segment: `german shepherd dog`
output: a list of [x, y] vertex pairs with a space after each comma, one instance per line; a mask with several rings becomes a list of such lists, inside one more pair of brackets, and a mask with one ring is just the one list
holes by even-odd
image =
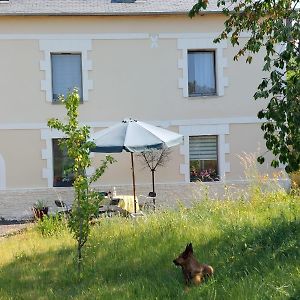
[[180, 266], [182, 269], [183, 274], [185, 281], [186, 286], [190, 285], [192, 283], [198, 285], [207, 277], [212, 276], [214, 271], [212, 267], [206, 264], [203, 264], [199, 263], [193, 255], [193, 250], [192, 243], [188, 244], [187, 244], [186, 248], [177, 258], [173, 260], [173, 262], [176, 266]]

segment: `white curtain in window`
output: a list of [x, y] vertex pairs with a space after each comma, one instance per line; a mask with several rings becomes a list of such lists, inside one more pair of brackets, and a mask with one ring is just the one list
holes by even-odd
[[208, 52], [189, 52], [188, 57], [188, 80], [190, 85], [193, 85], [194, 89], [191, 93], [200, 94], [213, 94], [216, 92], [215, 85], [215, 76], [214, 55], [214, 51]]
[[52, 79], [53, 99], [57, 99], [60, 94], [65, 96], [74, 89], [74, 87], [78, 88], [81, 99], [82, 99], [82, 93], [81, 58], [80, 54], [51, 54], [52, 72]]

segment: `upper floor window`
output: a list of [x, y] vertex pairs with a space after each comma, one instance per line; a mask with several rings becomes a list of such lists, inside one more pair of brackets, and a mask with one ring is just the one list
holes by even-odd
[[64, 95], [66, 97], [68, 93], [73, 91], [74, 87], [78, 88], [81, 101], [82, 101], [82, 63], [81, 54], [65, 53], [51, 53], [52, 82], [52, 88], [53, 102], [58, 100], [60, 95]]
[[195, 96], [207, 96], [216, 95], [217, 91], [216, 90], [216, 80], [215, 57], [215, 51], [188, 51], [188, 91], [190, 97]]
[[189, 136], [189, 149], [190, 171], [190, 182], [199, 181], [207, 182], [212, 181], [219, 181], [218, 162], [218, 150], [217, 146], [218, 142], [218, 137], [215, 135], [206, 135], [202, 136]]
[[71, 187], [74, 180], [74, 176], [72, 172], [73, 162], [73, 160], [69, 157], [68, 156], [66, 147], [63, 146], [60, 142], [61, 139], [52, 139], [53, 159], [53, 187]]

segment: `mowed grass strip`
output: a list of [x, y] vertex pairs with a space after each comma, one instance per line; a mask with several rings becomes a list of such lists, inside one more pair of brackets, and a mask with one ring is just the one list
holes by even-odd
[[[300, 299], [300, 198], [280, 192], [274, 193], [255, 193], [250, 201], [235, 200], [227, 201], [205, 201], [196, 204], [190, 209], [181, 208], [177, 211], [159, 212], [136, 220], [121, 218], [111, 218], [101, 219], [99, 223], [93, 226], [90, 238], [84, 250], [84, 266], [82, 278], [78, 278], [75, 259], [76, 252], [75, 243], [68, 231], [61, 228], [52, 236], [43, 236], [35, 229], [0, 241], [0, 299], [225, 299]], [[191, 288], [185, 293], [181, 270], [172, 265], [172, 260], [182, 251], [189, 242], [193, 243], [195, 255], [200, 261], [208, 263], [215, 268], [215, 276], [200, 286]]]

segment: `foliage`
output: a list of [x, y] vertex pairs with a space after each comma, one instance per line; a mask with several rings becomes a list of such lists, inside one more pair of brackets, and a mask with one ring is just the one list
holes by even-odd
[[292, 188], [298, 190], [299, 193], [300, 189], [299, 191], [300, 187], [300, 171], [296, 171], [298, 172], [294, 172], [290, 174], [289, 173], [291, 180]]
[[[0, 243], [0, 252], [2, 256], [0, 262], [0, 299], [152, 299], [297, 299], [300, 292], [299, 274], [300, 246], [300, 201], [299, 197], [288, 195], [283, 192], [271, 193], [256, 193], [249, 201], [243, 201], [236, 198], [231, 201], [198, 201], [191, 209], [181, 208], [181, 210], [160, 212], [141, 219], [105, 218], [91, 230], [91, 237], [86, 247], [87, 254], [82, 282], [74, 282], [76, 278], [73, 266], [72, 251], [74, 242], [66, 232], [62, 232], [60, 237], [50, 236], [42, 238], [34, 229], [23, 234], [7, 238]], [[191, 287], [188, 292], [184, 291], [182, 272], [173, 265], [172, 261], [184, 248], [188, 242], [193, 242], [195, 255], [200, 261], [210, 263], [215, 268], [215, 276], [198, 287]]]
[[33, 206], [34, 208], [42, 210], [40, 209], [42, 209], [46, 207], [47, 207], [47, 206], [46, 202], [40, 199], [40, 200], [37, 201]]
[[41, 234], [43, 236], [58, 236], [65, 230], [67, 225], [66, 223], [66, 219], [61, 216], [57, 214], [57, 215], [44, 216], [43, 219], [39, 220], [37, 224], [37, 229]]
[[[242, 56], [246, 56], [246, 62], [251, 63], [254, 54], [263, 49], [265, 52], [263, 70], [268, 74], [259, 85], [257, 91], [254, 95], [254, 99], [265, 99], [267, 107], [258, 112], [258, 117], [264, 121], [261, 127], [263, 131], [267, 149], [271, 151], [275, 157], [272, 161], [272, 166], [277, 167], [280, 162], [286, 164], [286, 171], [291, 172], [300, 168], [300, 108], [299, 104], [300, 98], [300, 49], [299, 45], [300, 27], [299, 1], [285, 0], [274, 1], [270, 0], [231, 0], [227, 1], [218, 0], [217, 5], [226, 17], [225, 27], [221, 34], [215, 39], [216, 43], [229, 38], [232, 45], [240, 45], [241, 33], [246, 32], [251, 35], [233, 58], [237, 60]], [[201, 10], [206, 9], [210, 2], [206, 0], [198, 0], [189, 13], [190, 17], [194, 16]], [[261, 156], [257, 159], [261, 164], [265, 157]]]
[[193, 167], [191, 163], [191, 167], [192, 166], [190, 173], [190, 178], [191, 182], [201, 181], [202, 182], [209, 182], [218, 181], [220, 180], [219, 175], [218, 175], [216, 170], [214, 169], [205, 169], [197, 171], [197, 168]]
[[72, 171], [74, 178], [73, 186], [75, 191], [75, 198], [73, 203], [72, 212], [68, 222], [68, 225], [77, 242], [78, 262], [79, 272], [81, 267], [82, 253], [82, 248], [85, 244], [88, 238], [90, 230], [89, 222], [92, 216], [97, 214], [101, 197], [98, 193], [94, 191], [90, 188], [91, 184], [100, 178], [106, 169], [114, 160], [111, 156], [106, 156], [106, 159], [102, 161], [102, 165], [96, 169], [95, 173], [90, 178], [86, 174], [86, 169], [91, 166], [90, 151], [95, 145], [90, 139], [90, 131], [88, 126], [80, 126], [78, 119], [78, 109], [80, 102], [78, 91], [75, 88], [73, 92], [68, 94], [66, 99], [61, 96], [60, 101], [66, 106], [68, 121], [66, 124], [57, 119], [53, 118], [48, 121], [48, 126], [53, 129], [56, 129], [62, 132], [66, 138], [61, 140], [62, 145], [67, 148], [68, 155], [73, 162]]

